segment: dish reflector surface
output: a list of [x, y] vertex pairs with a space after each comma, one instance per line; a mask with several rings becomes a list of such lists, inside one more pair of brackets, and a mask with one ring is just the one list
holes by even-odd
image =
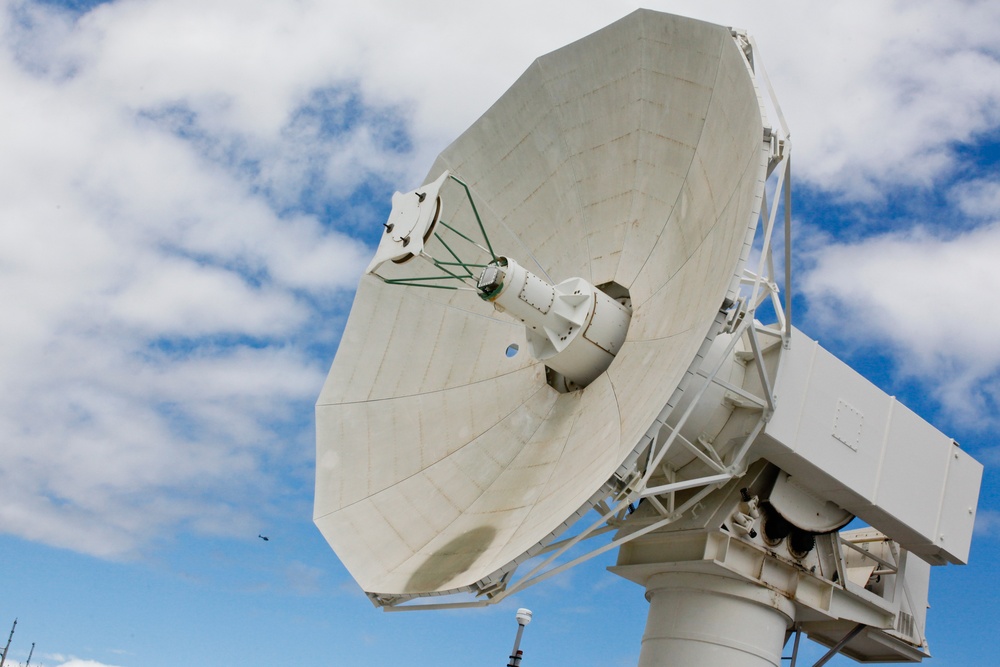
[[[576, 277], [629, 292], [633, 313], [625, 342], [608, 369], [583, 390], [560, 394], [547, 384], [545, 365], [529, 357], [523, 327], [471, 293], [385, 284], [371, 275], [362, 279], [338, 352], [317, 404], [317, 482], [314, 520], [360, 586], [373, 595], [414, 595], [456, 591], [494, 580], [549, 542], [596, 500], [674, 393], [711, 329], [724, 300], [735, 295], [759, 215], [767, 157], [760, 103], [751, 70], [728, 28], [642, 9], [584, 39], [538, 59], [486, 113], [439, 156], [425, 181], [435, 181], [446, 169], [466, 183], [497, 254], [510, 256], [553, 283]], [[476, 224], [461, 185], [449, 180], [441, 186], [441, 220], [475, 239]], [[383, 277], [413, 276], [412, 263], [388, 264]], [[440, 252], [443, 235], [426, 240], [425, 251]], [[471, 262], [488, 263], [490, 255], [475, 248]]]

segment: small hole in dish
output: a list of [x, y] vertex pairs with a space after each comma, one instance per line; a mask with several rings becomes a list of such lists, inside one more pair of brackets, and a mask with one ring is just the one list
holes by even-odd
[[515, 343], [511, 343], [506, 349], [505, 353], [506, 357], [510, 358], [515, 356], [519, 350], [519, 346]]

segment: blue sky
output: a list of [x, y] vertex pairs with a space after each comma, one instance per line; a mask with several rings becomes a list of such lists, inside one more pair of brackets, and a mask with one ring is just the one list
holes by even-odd
[[[451, 2], [251, 2], [232, 0], [116, 0], [108, 3], [0, 0], [0, 299], [5, 315], [0, 325], [0, 633], [19, 618], [8, 663], [24, 662], [34, 641], [33, 665], [77, 667], [174, 665], [505, 664], [519, 605], [536, 611], [522, 645], [527, 665], [635, 665], [646, 609], [641, 589], [602, 570], [612, 558], [598, 559], [486, 610], [390, 615], [373, 609], [312, 525], [313, 404], [335, 351], [358, 276], [369, 260], [393, 191], [416, 188], [437, 153], [481, 114], [534, 58], [618, 19], [636, 6], [610, 0], [577, 3], [570, 14], [557, 1], [510, 1], [494, 8]], [[954, 438], [986, 466], [970, 565], [933, 570], [928, 634], [935, 666], [995, 663], [988, 639], [1000, 616], [993, 562], [1000, 556], [1000, 450], [994, 440], [1000, 396], [1000, 263], [1000, 8], [993, 2], [842, 2], [825, 5], [733, 2], [653, 2], [649, 7], [748, 29], [758, 43], [792, 133], [795, 176], [796, 325]]]

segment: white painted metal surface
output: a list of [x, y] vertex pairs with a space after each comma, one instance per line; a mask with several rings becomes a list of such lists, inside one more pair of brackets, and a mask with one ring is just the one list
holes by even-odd
[[[538, 59], [515, 85], [435, 162], [428, 180], [449, 172], [463, 181], [443, 180], [441, 221], [454, 227], [456, 236], [433, 236], [425, 242], [426, 253], [441, 257], [459, 237], [476, 238], [475, 217], [481, 217], [495, 248], [473, 247], [471, 263], [487, 264], [493, 253], [515, 257], [552, 285], [574, 277], [628, 291], [633, 312], [625, 341], [609, 368], [582, 390], [560, 394], [547, 384], [545, 366], [527, 354], [505, 355], [512, 343], [525, 350], [524, 329], [469, 293], [387, 285], [370, 276], [363, 278], [333, 367], [317, 404], [317, 485], [315, 521], [353, 576], [380, 604], [400, 596], [503, 586], [508, 572], [551, 540], [642, 465], [638, 455], [657, 434], [683, 379], [698, 368], [716, 330], [726, 324], [722, 309], [736, 302], [762, 204], [764, 176], [777, 142], [762, 121], [761, 101], [744, 51], [727, 28], [641, 10], [583, 40]], [[384, 279], [406, 277], [412, 265], [388, 263], [378, 269]], [[758, 276], [751, 298], [769, 292]], [[721, 484], [734, 471], [708, 478]], [[463, 182], [472, 198], [462, 200]]]
[[952, 440], [796, 329], [775, 384], [781, 404], [751, 452], [753, 457], [765, 458], [788, 472], [792, 481], [798, 486], [853, 513], [932, 564], [965, 563], [968, 558], [983, 467]]
[[787, 598], [775, 595], [768, 589], [753, 583], [714, 575], [666, 571], [650, 577], [646, 586], [650, 606], [639, 659], [638, 667], [663, 667], [667, 665], [716, 665], [728, 667], [780, 667], [785, 630], [794, 621], [795, 607]]
[[[918, 661], [929, 655], [924, 630], [930, 564], [963, 563], [968, 558], [982, 468], [952, 441], [796, 330], [779, 298], [771, 252], [780, 195], [784, 195], [786, 285], [790, 280], [789, 141], [777, 101], [760, 96], [756, 81], [767, 80], [746, 34], [691, 20], [642, 10], [578, 42], [539, 59], [493, 107], [437, 159], [424, 186], [396, 196], [382, 242], [361, 284], [340, 348], [317, 405], [317, 525], [375, 604], [400, 609], [414, 598], [469, 591], [481, 597], [475, 602], [427, 604], [423, 607], [486, 605], [604, 551], [620, 547], [617, 573], [646, 587], [651, 606], [640, 664], [778, 665], [785, 631], [800, 631], [861, 661]], [[614, 531], [614, 537], [583, 556], [567, 556], [585, 539]], [[871, 529], [838, 533], [854, 514], [871, 524]], [[777, 322], [765, 326], [755, 319], [760, 306], [770, 305]], [[756, 266], [746, 266], [755, 231], [761, 248]], [[535, 555], [530, 571], [515, 581], [513, 570]], [[767, 101], [778, 120], [777, 128], [766, 123]], [[770, 206], [763, 185], [766, 177], [775, 184]], [[599, 517], [588, 524], [579, 520], [593, 508]], [[556, 542], [574, 522], [582, 530]], [[438, 274], [414, 274], [415, 265]]]
[[632, 310], [578, 277], [567, 279], [556, 285], [552, 285], [528, 271], [511, 258], [501, 257], [484, 269], [478, 285], [488, 291], [482, 297], [494, 304], [496, 309], [524, 325], [529, 352], [533, 359], [562, 375], [568, 382], [567, 388], [577, 389], [586, 387], [607, 369], [625, 341]]
[[778, 477], [769, 496], [769, 501], [779, 515], [794, 526], [805, 531], [818, 534], [828, 533], [844, 528], [855, 516], [829, 500], [817, 496], [809, 488], [790, 478], [787, 473], [782, 472]]
[[443, 183], [447, 180], [449, 174], [445, 171], [435, 181], [409, 193], [395, 193], [392, 202], [392, 209], [389, 220], [385, 224], [385, 230], [375, 255], [366, 270], [365, 274], [371, 274], [388, 261], [403, 263], [422, 253], [425, 240], [429, 239], [440, 216], [441, 210], [441, 202], [439, 192]]
[[[751, 466], [746, 475], [705, 497], [695, 512], [691, 512], [664, 528], [648, 531], [658, 514], [644, 504], [623, 523], [615, 539], [621, 541], [617, 564], [612, 571], [644, 587], [651, 604], [639, 665], [690, 664], [774, 665], [788, 630], [800, 631], [828, 646], [835, 646], [861, 625], [865, 627], [838, 649], [863, 662], [913, 662], [929, 656], [924, 632], [930, 566], [873, 528], [811, 536], [805, 549], [795, 545], [794, 535], [773, 539], [761, 525], [770, 508], [775, 480], [783, 473], [763, 460]], [[697, 617], [674, 614], [673, 605], [693, 605]], [[745, 626], [736, 620], [745, 614]]]

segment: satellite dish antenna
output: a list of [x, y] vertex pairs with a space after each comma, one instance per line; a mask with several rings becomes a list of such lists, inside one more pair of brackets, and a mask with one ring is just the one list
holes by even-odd
[[[379, 248], [361, 280], [337, 355], [317, 404], [316, 525], [375, 605], [388, 609], [490, 604], [595, 554], [620, 546], [616, 572], [646, 587], [651, 611], [639, 664], [778, 664], [786, 632], [795, 629], [865, 660], [925, 656], [923, 629], [927, 563], [965, 562], [982, 468], [950, 441], [790, 326], [790, 293], [781, 304], [770, 254], [782, 194], [786, 253], [790, 252], [789, 134], [749, 36], [739, 31], [643, 9], [577, 42], [538, 59], [490, 109], [437, 158], [421, 188], [395, 195]], [[570, 552], [585, 540], [613, 530], [613, 538], [574, 560]], [[856, 514], [883, 532], [839, 533]], [[471, 602], [426, 601], [464, 592], [480, 598]]]

